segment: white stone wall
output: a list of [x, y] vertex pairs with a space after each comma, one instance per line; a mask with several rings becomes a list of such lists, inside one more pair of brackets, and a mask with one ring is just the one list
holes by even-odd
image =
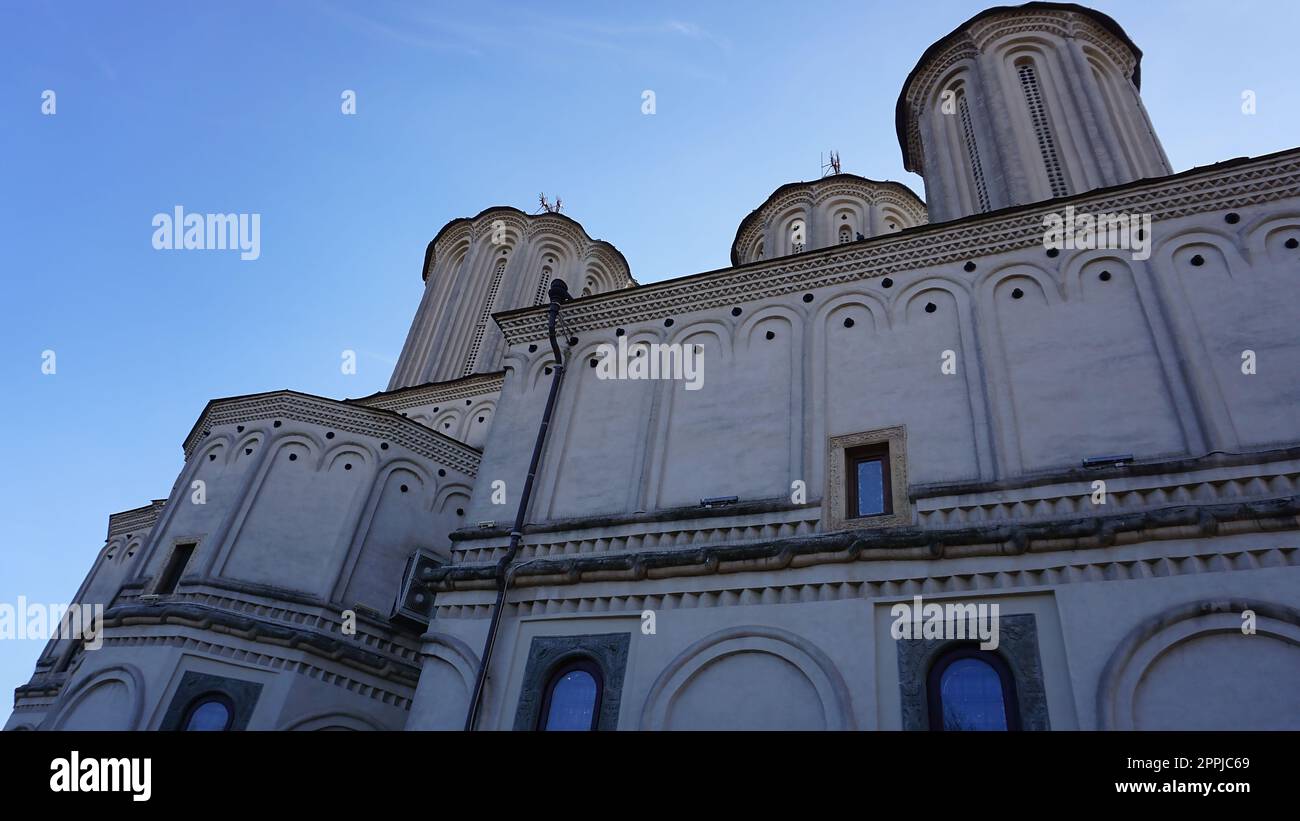
[[[1156, 220], [1151, 259], [1134, 261], [1126, 251], [1066, 251], [1051, 259], [1041, 247], [972, 256], [973, 272], [962, 261], [918, 268], [867, 278], [749, 301], [739, 292], [731, 306], [673, 312], [671, 328], [634, 310], [578, 334], [531, 513], [534, 521], [692, 505], [703, 497], [735, 495], [747, 501], [787, 497], [794, 480], [806, 481], [810, 500], [822, 497], [828, 437], [904, 424], [910, 482], [921, 484], [995, 479], [1078, 466], [1085, 458], [1119, 453], [1147, 461], [1291, 444], [1300, 439], [1300, 341], [1289, 327], [1300, 308], [1292, 286], [1300, 251], [1285, 248], [1286, 240], [1300, 237], [1300, 218], [1279, 216], [1300, 203], [1290, 199], [1265, 208], [1241, 209], [1236, 227], [1226, 224], [1223, 212]], [[549, 348], [521, 341], [512, 348], [498, 414], [508, 431], [485, 447], [480, 477], [520, 488], [548, 384]], [[703, 389], [688, 392], [681, 381], [602, 380], [590, 365], [599, 344], [618, 341], [612, 326], [624, 329], [628, 341], [704, 345]], [[503, 519], [480, 480], [471, 507], [473, 520]], [[859, 250], [824, 251], [822, 265], [833, 269], [841, 255], [850, 269]], [[1242, 373], [1243, 350], [1263, 363], [1252, 376]], [[945, 351], [953, 352], [956, 374], [941, 370]]]

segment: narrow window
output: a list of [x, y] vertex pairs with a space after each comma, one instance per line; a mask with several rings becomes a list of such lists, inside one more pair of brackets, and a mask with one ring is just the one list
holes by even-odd
[[755, 260], [760, 260], [764, 258], [765, 253], [764, 244], [761, 239], [757, 244], [755, 252]]
[[196, 546], [194, 543], [177, 545], [173, 551], [154, 591], [157, 594], [169, 594], [173, 592]]
[[229, 731], [233, 717], [232, 704], [223, 694], [211, 693], [199, 698], [190, 706], [181, 724], [184, 731]]
[[507, 263], [507, 259], [503, 257], [497, 263], [494, 269], [487, 296], [475, 327], [470, 350], [462, 374], [466, 376], [472, 373], [477, 364], [477, 358], [487, 326]]
[[845, 450], [847, 485], [846, 492], [847, 508], [845, 518], [853, 519], [892, 513], [892, 501], [890, 477], [890, 463], [888, 443], [880, 443]]
[[804, 231], [804, 222], [801, 220], [796, 220], [791, 225], [790, 231], [791, 247], [791, 253], [799, 253], [803, 252], [805, 248]]
[[987, 186], [984, 177], [966, 96], [963, 92], [958, 92], [958, 109], [961, 122], [963, 138], [967, 152], [979, 206], [981, 212], [988, 212], [990, 208]]
[[1058, 151], [1047, 114], [1035, 68], [1032, 63], [1026, 61], [1017, 65], [1017, 72], [1045, 168], [1050, 189], [1053, 197], [1065, 196], [1068, 192]]
[[1004, 731], [1021, 729], [1014, 676], [1005, 661], [997, 653], [981, 650], [976, 646], [959, 646], [941, 656], [932, 667], [927, 679], [927, 697], [931, 730], [940, 731]]
[[851, 228], [847, 225], [841, 225], [839, 229], [839, 244], [846, 244], [852, 242], [852, 233]]
[[542, 268], [542, 275], [535, 296], [534, 305], [541, 305], [547, 297], [549, 285], [552, 277], [552, 269], [549, 264]]
[[600, 706], [603, 694], [603, 678], [599, 666], [593, 661], [585, 659], [566, 664], [558, 669], [552, 676], [548, 684], [540, 713], [540, 729], [550, 731], [588, 731], [597, 729]]

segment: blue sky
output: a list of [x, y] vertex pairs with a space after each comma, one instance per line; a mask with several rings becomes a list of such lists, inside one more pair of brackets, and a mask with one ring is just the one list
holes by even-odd
[[[737, 223], [781, 183], [819, 176], [819, 151], [839, 150], [845, 171], [904, 182], [922, 194], [920, 179], [903, 171], [893, 128], [894, 104], [902, 82], [926, 46], [989, 4], [974, 2], [521, 3], [173, 2], [87, 3], [0, 1], [0, 232], [5, 312], [0, 326], [0, 457], [5, 544], [0, 549], [0, 603], [67, 601], [102, 547], [108, 515], [166, 496], [182, 464], [181, 441], [209, 398], [287, 387], [334, 397], [363, 396], [384, 387], [421, 293], [420, 268], [426, 244], [445, 222], [500, 203], [534, 211], [539, 191], [563, 198], [566, 213], [623, 252], [640, 282], [724, 267]], [[1188, 2], [1098, 2], [1143, 50], [1143, 97], [1175, 170], [1300, 144], [1300, 98], [1294, 83], [1294, 36], [1300, 25], [1300, 3], [1241, 0]], [[243, 262], [235, 252], [155, 251], [151, 219], [177, 205], [194, 211], [261, 213], [261, 258]], [[11, 688], [27, 680], [42, 643], [0, 640], [0, 690], [6, 715]], [[340, 373], [341, 351], [358, 351], [358, 373]], [[340, 94], [355, 89], [357, 116], [341, 115]], [[1256, 91], [1258, 114], [1240, 113], [1242, 90]], [[57, 114], [41, 115], [41, 93], [55, 90]], [[56, 351], [57, 374], [41, 374], [41, 354]], [[645, 89], [656, 92], [657, 113], [640, 113]]]

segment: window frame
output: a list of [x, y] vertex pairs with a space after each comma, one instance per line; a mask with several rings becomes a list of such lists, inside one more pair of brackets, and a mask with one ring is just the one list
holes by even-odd
[[[897, 425], [884, 428], [828, 437], [824, 459], [823, 476], [821, 528], [823, 532], [850, 529], [870, 529], [912, 525], [912, 506], [908, 496], [906, 444], [905, 426]], [[856, 498], [852, 508], [847, 497], [850, 482], [856, 484], [856, 471], [849, 477], [849, 469], [854, 463], [845, 455], [867, 446], [887, 446], [888, 459], [883, 462], [887, 492], [887, 512], [863, 517], [847, 515], [856, 512]]]
[[[235, 705], [233, 699], [226, 693], [215, 690], [210, 690], [195, 696], [187, 705], [181, 716], [178, 728], [180, 732], [190, 732], [188, 725], [199, 708], [209, 702], [218, 702], [226, 709], [226, 725], [218, 732], [230, 732], [235, 722]], [[192, 732], [200, 732], [196, 730]]]
[[936, 732], [951, 732], [944, 728], [943, 702], [941, 685], [944, 672], [956, 661], [973, 658], [989, 665], [998, 676], [1002, 687], [1003, 706], [1008, 732], [1019, 732], [1022, 727], [1015, 675], [1006, 659], [994, 650], [981, 650], [977, 644], [965, 643], [955, 645], [941, 652], [931, 665], [926, 677], [926, 699], [930, 730]]
[[536, 724], [537, 731], [549, 731], [548, 723], [553, 694], [556, 687], [566, 674], [577, 671], [587, 672], [595, 681], [596, 691], [591, 714], [591, 725], [585, 732], [597, 731], [599, 725], [605, 687], [604, 672], [601, 666], [595, 659], [585, 656], [568, 659], [555, 667], [546, 680]]
[[[892, 515], [893, 507], [891, 480], [891, 455], [888, 441], [884, 441], [844, 449], [845, 469], [845, 520], [860, 520]], [[859, 507], [858, 464], [868, 461], [874, 461], [880, 464], [882, 480], [882, 501], [883, 509], [878, 513], [860, 514]]]

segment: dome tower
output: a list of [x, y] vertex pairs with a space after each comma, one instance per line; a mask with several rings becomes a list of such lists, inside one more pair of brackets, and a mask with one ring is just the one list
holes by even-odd
[[976, 15], [927, 49], [906, 80], [896, 106], [896, 124], [905, 167], [923, 176], [931, 220], [938, 222], [1172, 173], [1139, 95], [1141, 53], [1115, 21], [1102, 13], [1073, 4], [1034, 2], [1015, 7], [996, 7]]

